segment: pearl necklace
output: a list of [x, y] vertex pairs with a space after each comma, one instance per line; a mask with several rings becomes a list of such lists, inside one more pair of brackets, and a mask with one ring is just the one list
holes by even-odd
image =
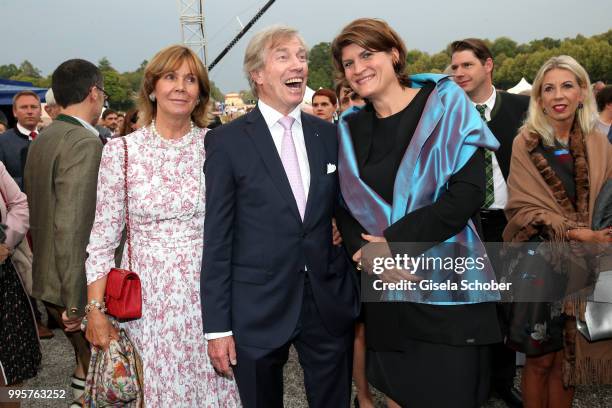
[[157, 137], [165, 146], [179, 149], [184, 147], [188, 145], [191, 141], [195, 133], [197, 133], [197, 129], [193, 121], [190, 121], [190, 128], [189, 132], [185, 134], [182, 138], [176, 139], [171, 139], [165, 138], [161, 135], [157, 129], [155, 124], [155, 120], [153, 119], [150, 126], [151, 133]]
[[[179, 142], [171, 142], [170, 139], [163, 138], [156, 128], [155, 124], [155, 120], [152, 120], [150, 127], [150, 132], [154, 135], [163, 143], [165, 147], [171, 147], [176, 149], [180, 149], [189, 145], [191, 141], [201, 130], [200, 128], [196, 127], [193, 121], [190, 122], [190, 131], [181, 138]], [[196, 146], [197, 156], [197, 161], [200, 165], [197, 199], [193, 211], [181, 214], [172, 218], [176, 218], [180, 220], [187, 220], [193, 218], [199, 209], [202, 193], [203, 182], [202, 178], [203, 174], [204, 154], [204, 145], [203, 140]], [[160, 176], [161, 172], [161, 166], [163, 165], [163, 161], [161, 161], [161, 165], [153, 176], [151, 181], [154, 186], [158, 187], [161, 182]], [[163, 218], [157, 221], [165, 220]]]

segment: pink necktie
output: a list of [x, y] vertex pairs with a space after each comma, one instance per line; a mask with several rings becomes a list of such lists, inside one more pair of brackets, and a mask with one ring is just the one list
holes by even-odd
[[306, 204], [306, 199], [296, 150], [292, 134], [291, 127], [295, 119], [292, 117], [286, 116], [281, 118], [278, 122], [284, 129], [283, 138], [281, 144], [281, 159], [295, 199], [300, 215], [303, 221]]

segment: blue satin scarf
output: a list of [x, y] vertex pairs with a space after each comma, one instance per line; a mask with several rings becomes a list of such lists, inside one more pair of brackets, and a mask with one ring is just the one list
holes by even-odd
[[[418, 74], [411, 76], [412, 88], [421, 88], [428, 82], [434, 82], [436, 86], [430, 95], [413, 136], [401, 162], [395, 178], [393, 201], [391, 206], [360, 178], [357, 161], [347, 120], [362, 109], [355, 106], [342, 114], [339, 123], [339, 152], [338, 167], [341, 191], [345, 202], [352, 216], [372, 235], [382, 236], [384, 230], [407, 214], [435, 202], [444, 192], [451, 176], [459, 171], [480, 147], [495, 150], [499, 149], [499, 144], [465, 94], [448, 76], [435, 74]], [[423, 291], [418, 289], [407, 291], [381, 291], [381, 301], [407, 301], [419, 303], [444, 305], [476, 303], [498, 301], [500, 297], [498, 292], [477, 290], [461, 291], [449, 290]], [[486, 251], [471, 220], [461, 232], [447, 240], [446, 244], [435, 246], [426, 252], [424, 256], [437, 257], [457, 256], [458, 247], [463, 257], [486, 257]], [[428, 271], [424, 279], [439, 283], [464, 280], [469, 283], [497, 281], [487, 257], [485, 269], [468, 269], [459, 277], [454, 271], [442, 270]]]

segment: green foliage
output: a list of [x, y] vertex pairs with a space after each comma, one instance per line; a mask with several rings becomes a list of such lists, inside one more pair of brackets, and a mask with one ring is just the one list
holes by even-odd
[[502, 55], [502, 54], [508, 57], [514, 57], [517, 52], [517, 43], [509, 38], [505, 37], [500, 37], [492, 42], [490, 49], [493, 55], [498, 59], [497, 56]]
[[219, 102], [223, 102], [224, 100], [224, 96], [223, 94], [213, 81], [211, 79], [210, 84], [210, 97], [215, 101]]
[[0, 68], [0, 78], [9, 79], [19, 74], [19, 68], [14, 64], [11, 64], [7, 65], [1, 65]]
[[36, 68], [27, 60], [25, 60], [20, 64], [19, 69], [20, 75], [22, 75], [26, 77], [37, 78], [41, 78], [41, 74], [40, 70]]
[[[565, 54], [574, 57], [588, 72], [592, 81], [602, 80], [607, 83], [612, 83], [612, 29], [606, 32], [589, 37], [578, 35], [574, 38], [559, 39], [545, 38], [533, 40], [525, 44], [518, 44], [508, 37], [500, 37], [492, 41], [485, 39], [495, 58], [494, 82], [496, 86], [504, 89], [514, 86], [523, 76], [531, 83], [541, 65], [552, 56]], [[105, 57], [99, 60], [98, 65], [105, 77], [105, 90], [110, 94], [110, 104], [115, 109], [126, 110], [134, 106], [134, 98], [141, 85], [143, 74], [147, 61], [143, 61], [136, 70], [120, 73], [114, 69], [110, 61]], [[308, 84], [313, 90], [322, 87], [333, 89], [334, 76], [330, 43], [322, 42], [312, 48], [309, 57], [309, 79]], [[447, 46], [445, 50], [431, 55], [418, 50], [409, 50], [406, 57], [408, 73], [432, 72], [442, 72], [450, 63], [450, 57]], [[43, 77], [39, 69], [26, 59], [19, 65], [12, 64], [0, 65], [0, 78], [10, 79], [30, 82], [39, 87], [49, 87], [51, 83], [51, 76]], [[225, 98], [220, 89], [211, 81], [211, 96], [214, 100], [221, 101]], [[249, 90], [240, 92], [244, 102], [255, 99]]]
[[252, 104], [256, 103], [257, 99], [254, 95], [250, 89], [246, 90], [243, 90], [239, 92], [239, 94], [242, 100], [247, 104]]
[[309, 69], [308, 86], [315, 90], [322, 88], [334, 89], [333, 81], [334, 79], [333, 73], [333, 69], [331, 53], [331, 44], [327, 42], [323, 42], [316, 45], [310, 50], [309, 57]]
[[111, 70], [114, 70], [109, 60], [105, 57], [104, 57], [100, 59], [98, 63], [98, 68], [103, 72]]

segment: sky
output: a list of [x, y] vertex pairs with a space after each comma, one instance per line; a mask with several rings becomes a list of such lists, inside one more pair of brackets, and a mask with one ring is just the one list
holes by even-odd
[[[331, 42], [344, 25], [358, 17], [375, 17], [385, 19], [403, 38], [409, 48], [433, 53], [441, 51], [453, 40], [469, 37], [494, 38], [506, 36], [520, 43], [545, 37], [562, 38], [603, 33], [611, 29], [612, 0], [470, 0], [456, 1], [326, 0], [277, 0], [229, 53], [210, 73], [210, 77], [225, 94], [249, 88], [242, 70], [242, 58], [247, 44], [254, 33], [272, 24], [285, 24], [297, 28], [310, 46], [323, 41]], [[27, 59], [48, 76], [63, 60], [79, 57], [95, 62], [106, 56], [119, 72], [135, 70], [143, 60], [150, 59], [161, 47], [182, 42], [178, 3], [198, 0], [0, 0], [0, 37], [4, 41], [0, 53], [0, 64], [18, 64]], [[204, 0], [205, 31], [208, 39], [208, 63], [212, 61], [240, 30], [239, 20], [246, 25], [267, 0]], [[29, 20], [35, 33], [27, 32], [24, 23]]]

